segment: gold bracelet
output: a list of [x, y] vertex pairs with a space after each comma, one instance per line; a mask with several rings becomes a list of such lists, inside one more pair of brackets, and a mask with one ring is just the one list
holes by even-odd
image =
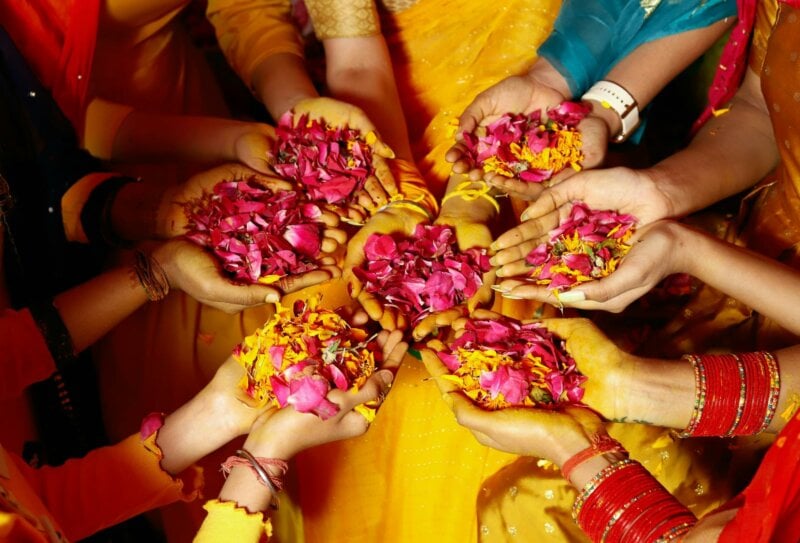
[[[444, 196], [441, 203], [443, 204], [451, 198], [459, 196], [466, 201], [474, 201], [482, 198], [488, 200], [493, 206], [498, 214], [500, 211], [500, 206], [496, 198], [490, 194], [491, 188], [485, 181], [473, 181], [469, 180], [461, 183], [453, 190]], [[473, 185], [477, 185], [479, 188], [468, 188]]]
[[420, 202], [405, 198], [400, 194], [393, 197], [388, 203], [381, 207], [378, 211], [379, 212], [389, 209], [391, 207], [395, 207], [403, 209], [407, 209], [424, 215], [429, 221], [433, 220], [433, 215], [429, 209]]

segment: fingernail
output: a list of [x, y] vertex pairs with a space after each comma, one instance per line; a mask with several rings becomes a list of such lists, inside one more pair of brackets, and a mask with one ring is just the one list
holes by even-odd
[[520, 300], [524, 299], [523, 297], [509, 294], [504, 292], [505, 293], [501, 293], [502, 297], [506, 299], [515, 300]]
[[499, 264], [496, 257], [495, 258], [494, 256], [490, 258], [489, 262], [491, 266], [498, 266]]
[[520, 220], [522, 221], [526, 221], [530, 219], [529, 213], [529, 209], [526, 208], [521, 214], [520, 216]]
[[500, 285], [495, 284], [491, 286], [492, 291], [493, 290], [502, 293], [508, 292], [510, 289], [507, 288]]
[[583, 291], [575, 290], [563, 292], [558, 294], [558, 300], [562, 302], [577, 302], [586, 300], [586, 296]]
[[493, 241], [490, 245], [490, 249], [491, 249], [495, 251], [499, 250], [500, 248], [499, 244], [495, 241]]
[[394, 376], [391, 371], [387, 370], [379, 370], [377, 374], [381, 382], [385, 385], [390, 385], [393, 380]]
[[270, 292], [272, 293], [267, 294], [264, 299], [266, 303], [278, 303], [280, 300], [280, 296], [279, 294], [275, 292]]
[[502, 267], [497, 269], [496, 274], [497, 277], [504, 277], [507, 275]]

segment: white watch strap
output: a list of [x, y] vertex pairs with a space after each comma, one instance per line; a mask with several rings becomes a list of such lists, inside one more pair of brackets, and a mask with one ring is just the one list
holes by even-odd
[[603, 107], [612, 109], [619, 115], [621, 123], [621, 131], [613, 137], [613, 141], [618, 143], [626, 140], [640, 123], [638, 104], [632, 95], [625, 89], [621, 86], [611, 81], [602, 80], [597, 82], [582, 96], [582, 100], [591, 100], [599, 102]]

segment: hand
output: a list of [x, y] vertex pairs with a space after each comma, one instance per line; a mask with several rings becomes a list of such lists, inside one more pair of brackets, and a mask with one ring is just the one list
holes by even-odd
[[351, 104], [325, 97], [303, 99], [292, 108], [296, 118], [304, 114], [308, 114], [310, 118], [324, 121], [331, 125], [341, 127], [347, 126], [359, 130], [366, 139], [371, 132], [375, 137], [375, 142], [370, 142], [373, 152], [373, 165], [375, 169], [375, 175], [367, 179], [363, 190], [356, 195], [356, 200], [361, 207], [371, 211], [381, 207], [387, 203], [392, 196], [398, 193], [397, 183], [389, 168], [386, 159], [391, 159], [395, 157], [394, 152], [384, 143], [380, 139], [376, 128], [363, 110]]
[[162, 267], [167, 276], [171, 288], [182, 290], [200, 302], [231, 314], [239, 312], [246, 308], [279, 301], [283, 292], [291, 292], [322, 282], [339, 275], [339, 270], [334, 266], [328, 266], [299, 275], [284, 277], [272, 286], [236, 284], [223, 276], [219, 263], [209, 252], [190, 242], [182, 240], [174, 240], [163, 244], [153, 252], [153, 257]]
[[365, 261], [364, 247], [368, 238], [374, 234], [397, 234], [411, 236], [418, 225], [427, 219], [421, 213], [400, 207], [394, 207], [390, 206], [372, 217], [349, 241], [343, 269], [343, 276], [347, 281], [351, 296], [357, 300], [372, 319], [379, 322], [382, 327], [387, 330], [404, 329], [408, 326], [407, 317], [393, 308], [384, 306], [375, 296], [363, 290], [362, 285], [353, 272], [353, 268], [362, 266]]
[[275, 146], [276, 139], [274, 127], [261, 123], [246, 123], [252, 128], [240, 134], [234, 142], [234, 153], [237, 160], [243, 164], [256, 171], [265, 174], [274, 174], [270, 165], [274, 162], [274, 157], [273, 150]]
[[[626, 168], [613, 168], [581, 172], [558, 184], [546, 189], [521, 215], [522, 223], [503, 234], [491, 246], [498, 252], [493, 259], [494, 264], [502, 267], [524, 259], [533, 249], [548, 238], [548, 232], [554, 229], [570, 215], [573, 201], [584, 201], [590, 208], [599, 210], [610, 209], [635, 216], [638, 220], [638, 226], [642, 227], [670, 215], [667, 196], [659, 190], [657, 183], [643, 172]], [[510, 277], [507, 269], [499, 273]]]
[[255, 455], [271, 458], [289, 459], [302, 450], [334, 441], [359, 436], [367, 431], [369, 424], [362, 415], [352, 409], [358, 405], [368, 402], [376, 402], [381, 403], [390, 390], [394, 372], [401, 362], [407, 350], [407, 344], [402, 341], [402, 333], [398, 331], [391, 332], [383, 331], [377, 338], [383, 349], [384, 359], [381, 369], [371, 376], [360, 390], [341, 391], [334, 389], [326, 397], [341, 408], [336, 415], [326, 420], [309, 413], [298, 413], [294, 408], [270, 409], [265, 412], [255, 421], [245, 444], [245, 448]]
[[[559, 307], [571, 307], [587, 310], [602, 310], [617, 313], [648, 292], [664, 278], [674, 273], [681, 273], [688, 268], [683, 260], [689, 257], [681, 237], [684, 227], [677, 223], [669, 221], [661, 221], [639, 229], [631, 239], [632, 249], [621, 261], [618, 269], [605, 278], [584, 283], [556, 296], [544, 286], [535, 285], [532, 281], [513, 279], [501, 280], [494, 288], [507, 297], [538, 300]], [[498, 271], [498, 277], [521, 276], [530, 272], [530, 267], [522, 259], [503, 265]]]
[[441, 377], [450, 373], [432, 349], [422, 349], [422, 359], [429, 373], [433, 376], [445, 402], [451, 407], [459, 424], [468, 428], [481, 444], [509, 453], [548, 459], [560, 466], [573, 455], [590, 446], [593, 434], [606, 434], [599, 418], [588, 409], [577, 407], [570, 407], [560, 411], [531, 408], [508, 408], [495, 411], [487, 411], [477, 406], [450, 381]]
[[[609, 137], [609, 131], [608, 126], [604, 120], [592, 112], [579, 123], [577, 127], [581, 134], [583, 158], [581, 165], [584, 172], [601, 165], [605, 158]], [[495, 173], [485, 175], [484, 179], [488, 184], [513, 197], [523, 200], [530, 201], [539, 199], [548, 187], [556, 186], [578, 174], [573, 168], [567, 167], [548, 180], [541, 183], [526, 182], [516, 178], [511, 178]]]
[[156, 213], [156, 236], [163, 239], [173, 238], [185, 234], [188, 221], [184, 209], [185, 203], [212, 192], [215, 185], [223, 181], [247, 179], [252, 177], [255, 182], [274, 191], [293, 189], [292, 184], [273, 175], [265, 175], [240, 164], [232, 163], [219, 166], [196, 174], [183, 183], [166, 189], [161, 196]]
[[[495, 280], [495, 273], [492, 269], [483, 274], [483, 284], [465, 305], [457, 306], [447, 310], [432, 313], [421, 320], [413, 330], [413, 338], [418, 341], [440, 328], [449, 326], [457, 319], [475, 310], [476, 307], [487, 304], [491, 301], [493, 293], [492, 286]], [[453, 216], [440, 214], [435, 223], [449, 225], [454, 229], [457, 237], [459, 248], [462, 251], [472, 248], [483, 248], [488, 250], [491, 240], [491, 234], [488, 227], [482, 223], [473, 222], [463, 215]]]
[[529, 74], [522, 76], [513, 76], [503, 80], [477, 95], [470, 105], [466, 108], [459, 119], [458, 131], [456, 135], [457, 143], [446, 153], [446, 160], [454, 164], [453, 170], [458, 173], [469, 173], [472, 179], [477, 180], [483, 177], [483, 172], [478, 169], [465, 158], [466, 148], [463, 143], [463, 132], [474, 132], [478, 127], [490, 124], [502, 115], [509, 113], [530, 113], [536, 110], [544, 110], [557, 105], [565, 100], [565, 95], [552, 87], [541, 83]]

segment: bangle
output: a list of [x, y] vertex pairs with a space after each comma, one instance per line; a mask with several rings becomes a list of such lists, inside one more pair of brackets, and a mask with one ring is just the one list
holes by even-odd
[[432, 213], [423, 205], [419, 202], [408, 199], [403, 199], [401, 194], [398, 199], [394, 199], [389, 202], [380, 208], [378, 211], [379, 212], [389, 209], [390, 207], [394, 207], [411, 210], [423, 214], [430, 222], [433, 218]]
[[115, 234], [112, 226], [111, 211], [116, 197], [121, 188], [130, 183], [136, 182], [140, 180], [130, 177], [119, 176], [110, 178], [99, 185], [91, 192], [80, 214], [81, 225], [89, 242], [102, 242], [113, 247], [130, 247], [130, 242], [122, 239]]
[[141, 251], [136, 251], [135, 254], [134, 272], [149, 301], [159, 301], [166, 297], [170, 289], [169, 280], [164, 270], [155, 258], [147, 255]]
[[[458, 196], [467, 201], [474, 201], [482, 198], [490, 202], [498, 214], [500, 211], [500, 207], [496, 198], [490, 194], [491, 188], [485, 181], [473, 181], [469, 180], [461, 183], [453, 190], [444, 196], [441, 202], [443, 204], [448, 200], [454, 197]], [[478, 188], [468, 188], [476, 184]]]
[[591, 443], [589, 447], [577, 453], [570, 458], [562, 465], [561, 469], [563, 477], [568, 481], [570, 480], [572, 473], [577, 466], [594, 457], [610, 453], [622, 454], [627, 459], [628, 453], [619, 442], [607, 435], [600, 435], [596, 434], [591, 437]]
[[769, 352], [716, 355], [686, 355], [682, 357], [692, 364], [695, 377], [695, 400], [692, 414], [686, 429], [679, 433], [679, 437], [702, 436], [721, 436], [726, 437], [752, 435], [765, 431], [769, 426], [775, 414], [780, 393], [780, 373], [777, 359]]
[[695, 516], [678, 501], [638, 462], [626, 459], [607, 467], [590, 480], [581, 491], [573, 507], [573, 518], [592, 541], [609, 543], [671, 541], [683, 534], [697, 522]]
[[[279, 505], [277, 497], [278, 492], [282, 490], [284, 485], [283, 479], [288, 470], [288, 464], [285, 460], [267, 458], [255, 457], [245, 449], [238, 449], [235, 456], [229, 457], [221, 466], [221, 471], [227, 476], [234, 467], [241, 466], [249, 467], [255, 474], [258, 481], [270, 490], [271, 494], [270, 509], [277, 510]], [[269, 473], [267, 466], [272, 466], [278, 470], [279, 474], [275, 475]]]
[[616, 143], [624, 142], [638, 126], [640, 121], [638, 105], [634, 97], [624, 88], [618, 84], [607, 80], [602, 80], [597, 82], [580, 98], [585, 101], [591, 100], [599, 102], [603, 108], [612, 109], [618, 114], [621, 122], [621, 130], [611, 139]]

